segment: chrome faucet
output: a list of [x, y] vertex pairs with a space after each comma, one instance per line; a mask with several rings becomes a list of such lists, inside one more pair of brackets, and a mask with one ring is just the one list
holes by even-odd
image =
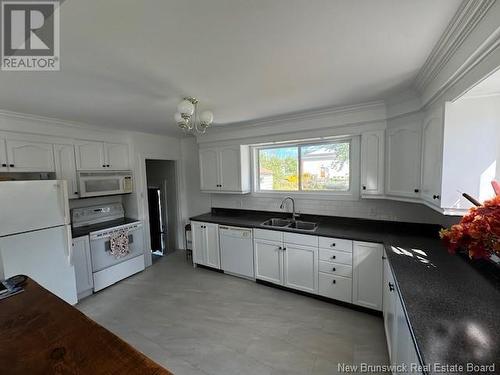
[[296, 220], [299, 216], [300, 215], [296, 213], [295, 208], [295, 201], [293, 197], [287, 196], [282, 201], [280, 205], [280, 209], [284, 209], [284, 205], [287, 200], [290, 200], [292, 203], [292, 221], [296, 221]]

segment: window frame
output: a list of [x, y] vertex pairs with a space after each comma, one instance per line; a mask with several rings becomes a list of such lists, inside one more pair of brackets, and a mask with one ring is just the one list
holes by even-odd
[[[355, 156], [360, 152], [360, 142], [359, 137], [351, 136], [347, 137], [340, 137], [332, 139], [325, 139], [312, 141], [310, 140], [287, 142], [283, 142], [272, 144], [252, 146], [252, 195], [262, 197], [270, 197], [274, 198], [278, 195], [284, 195], [295, 196], [304, 198], [308, 197], [318, 199], [330, 199], [334, 198], [342, 200], [355, 200], [359, 199], [359, 175], [360, 171], [359, 158]], [[301, 176], [302, 170], [301, 147], [313, 146], [333, 143], [349, 143], [349, 189], [344, 191], [336, 190], [302, 190], [301, 187], [302, 180]], [[259, 155], [259, 150], [285, 148], [288, 147], [298, 147], [298, 190], [260, 190]]]

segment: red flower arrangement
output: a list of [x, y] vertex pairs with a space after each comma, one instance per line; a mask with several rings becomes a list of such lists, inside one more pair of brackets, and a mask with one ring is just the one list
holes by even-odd
[[470, 258], [488, 258], [495, 253], [500, 256], [500, 192], [495, 189], [496, 197], [490, 200], [486, 201], [480, 206], [471, 208], [468, 213], [462, 218], [460, 223], [455, 225], [448, 229], [441, 229], [440, 236], [444, 242], [450, 253], [455, 253], [459, 248], [467, 250]]

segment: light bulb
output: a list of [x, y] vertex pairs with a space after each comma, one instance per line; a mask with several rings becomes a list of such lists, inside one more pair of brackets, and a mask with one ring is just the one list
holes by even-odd
[[206, 124], [207, 126], [211, 124], [213, 120], [213, 114], [212, 112], [207, 110], [208, 111], [203, 111], [200, 115], [200, 121], [202, 124]]
[[175, 112], [174, 118], [177, 124], [182, 123], [184, 122], [184, 118], [183, 120], [181, 113], [177, 112], [176, 114]]
[[194, 104], [187, 100], [183, 100], [178, 106], [177, 108], [179, 113], [182, 114], [186, 114], [190, 116], [193, 115], [195, 109]]

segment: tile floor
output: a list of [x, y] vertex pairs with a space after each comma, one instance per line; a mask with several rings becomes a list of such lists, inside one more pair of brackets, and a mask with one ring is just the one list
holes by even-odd
[[377, 364], [387, 364], [388, 360], [382, 318], [314, 299], [201, 268], [194, 268], [184, 260], [184, 252], [178, 251], [163, 258], [145, 271], [85, 299], [77, 305], [80, 310], [177, 375], [205, 374], [257, 374], [261, 375], [300, 374], [338, 374], [338, 363], [354, 364], [363, 362]]

